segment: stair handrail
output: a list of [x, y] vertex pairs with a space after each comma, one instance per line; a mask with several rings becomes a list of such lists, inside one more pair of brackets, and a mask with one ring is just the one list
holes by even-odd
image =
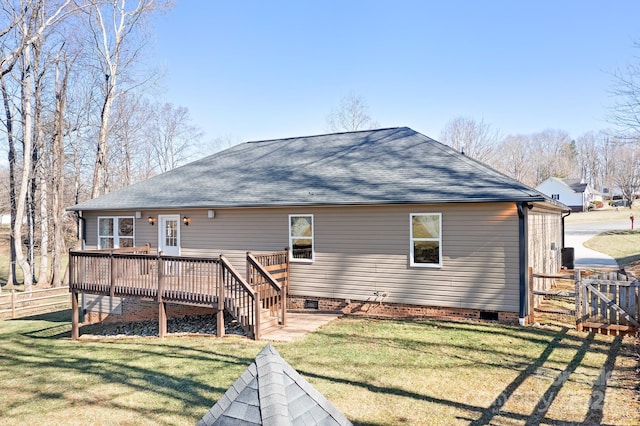
[[259, 261], [255, 257], [251, 252], [247, 252], [247, 260], [259, 273], [273, 289], [275, 289], [277, 293], [280, 298], [281, 318], [281, 325], [284, 326], [286, 325], [286, 286], [281, 284], [273, 278], [273, 277]]
[[[260, 300], [259, 295], [246, 281], [222, 253], [220, 256], [221, 275], [225, 269], [226, 270], [231, 273], [236, 282], [240, 284], [245, 294], [249, 296], [253, 301], [254, 303], [252, 319], [253, 325], [253, 336], [255, 340], [259, 340], [260, 336]], [[235, 313], [233, 312], [223, 303], [224, 297], [218, 302], [231, 314], [235, 317]], [[224, 290], [226, 283], [221, 280], [220, 285], [222, 294]]]

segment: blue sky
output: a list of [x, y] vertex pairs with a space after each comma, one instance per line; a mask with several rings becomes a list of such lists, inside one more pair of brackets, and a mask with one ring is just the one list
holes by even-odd
[[194, 122], [206, 132], [208, 140], [221, 136], [235, 142], [325, 133], [327, 116], [349, 92], [366, 98], [371, 116], [383, 127], [407, 126], [437, 139], [444, 125], [454, 117], [464, 116], [483, 121], [504, 134], [533, 133], [549, 128], [567, 130], [573, 138], [591, 130], [606, 128], [612, 80], [610, 73], [637, 59], [640, 50], [632, 48], [635, 40], [640, 40], [640, 1], [604, 0], [440, 1], [282, 1], [197, 1], [177, 0], [173, 10], [155, 20], [157, 35], [152, 59], [165, 70], [163, 99], [189, 109]]

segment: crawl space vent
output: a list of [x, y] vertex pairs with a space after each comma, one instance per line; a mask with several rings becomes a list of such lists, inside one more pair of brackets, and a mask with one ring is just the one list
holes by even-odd
[[498, 313], [496, 312], [494, 312], [480, 311], [480, 319], [483, 320], [487, 320], [498, 321]]
[[316, 300], [305, 300], [304, 304], [304, 308], [307, 309], [318, 309], [318, 301]]

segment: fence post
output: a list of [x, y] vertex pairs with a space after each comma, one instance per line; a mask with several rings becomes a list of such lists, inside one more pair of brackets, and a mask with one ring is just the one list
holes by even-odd
[[581, 301], [582, 297], [581, 292], [582, 287], [581, 284], [581, 272], [579, 269], [575, 269], [574, 273], [575, 277], [575, 306], [576, 324], [576, 328], [578, 332], [583, 330], [582, 322], [581, 307]]
[[15, 301], [15, 291], [13, 288], [11, 291], [11, 307], [12, 313], [11, 315], [12, 319], [15, 319], [15, 308], [16, 310]]

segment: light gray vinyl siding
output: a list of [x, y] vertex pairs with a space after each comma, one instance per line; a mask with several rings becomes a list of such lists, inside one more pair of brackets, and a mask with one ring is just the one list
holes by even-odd
[[[245, 251], [272, 251], [284, 249], [288, 244], [288, 214], [314, 214], [314, 260], [312, 264], [292, 262], [290, 293], [297, 296], [338, 298], [364, 301], [375, 299], [374, 292], [387, 293], [383, 302], [507, 311], [518, 311], [518, 218], [515, 203], [470, 203], [464, 204], [287, 208], [216, 209], [215, 219], [207, 218], [207, 210], [192, 210], [179, 212], [192, 218], [190, 226], [181, 225], [181, 255], [215, 256], [224, 253], [243, 274]], [[433, 213], [442, 213], [442, 268], [409, 267], [409, 213]], [[157, 248], [157, 226], [147, 224], [147, 217], [173, 211], [143, 211], [141, 219], [136, 220], [136, 246], [150, 242], [153, 248]], [[95, 212], [87, 216], [87, 248], [96, 245]]]

